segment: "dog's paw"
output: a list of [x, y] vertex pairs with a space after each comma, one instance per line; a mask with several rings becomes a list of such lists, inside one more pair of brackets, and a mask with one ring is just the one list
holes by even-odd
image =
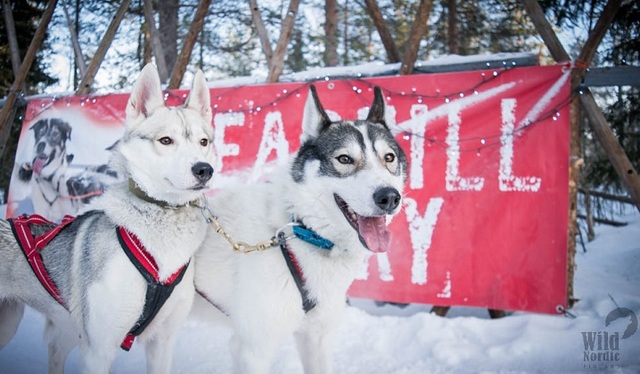
[[23, 163], [18, 172], [18, 176], [20, 180], [24, 182], [28, 182], [30, 181], [32, 177], [33, 171], [32, 167], [30, 163]]

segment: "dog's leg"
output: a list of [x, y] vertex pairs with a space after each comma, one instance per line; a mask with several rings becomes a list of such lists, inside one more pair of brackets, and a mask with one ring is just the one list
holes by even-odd
[[45, 327], [45, 334], [48, 338], [48, 374], [64, 373], [64, 368], [68, 355], [78, 342], [78, 337], [74, 335], [75, 327], [70, 323], [63, 327], [48, 318], [47, 317]]
[[4, 347], [13, 337], [17, 330], [24, 313], [24, 304], [17, 300], [2, 299], [4, 300], [0, 300], [0, 349]]
[[304, 327], [295, 333], [296, 345], [302, 361], [305, 374], [327, 374], [332, 373], [331, 354], [331, 350], [333, 346], [333, 338], [338, 322], [338, 318], [330, 318], [326, 313], [322, 319], [317, 316], [309, 315]]
[[[117, 354], [118, 350], [119, 342], [109, 340], [106, 334], [103, 340], [93, 339], [90, 336], [87, 340], [83, 335], [82, 341], [80, 346], [81, 348], [80, 354], [81, 358], [81, 373], [104, 374], [109, 374], [113, 362]], [[97, 342], [93, 344], [90, 343], [91, 340]]]
[[285, 313], [280, 314], [264, 311], [254, 312], [244, 313], [239, 312], [237, 316], [233, 314], [234, 335], [231, 341], [231, 349], [234, 362], [234, 372], [239, 373], [264, 374], [268, 373], [274, 356], [284, 337], [292, 332], [294, 326], [298, 324], [302, 316]]
[[194, 267], [190, 266], [180, 284], [176, 287], [171, 296], [175, 305], [168, 316], [163, 320], [158, 320], [154, 326], [150, 326], [152, 335], [149, 340], [145, 340], [145, 349], [148, 374], [168, 374], [172, 372], [172, 367], [175, 345], [181, 328], [191, 309], [195, 292], [193, 285], [193, 279]]
[[242, 338], [236, 334], [231, 338], [231, 347], [234, 364], [234, 372], [238, 374], [265, 374], [269, 373], [269, 369], [279, 340], [274, 342], [270, 341], [268, 333], [265, 333], [258, 343], [252, 339]]
[[147, 369], [147, 373], [152, 374], [168, 374], [172, 372], [173, 355], [174, 347], [176, 342], [177, 334], [168, 335], [163, 333], [146, 342], [145, 347]]

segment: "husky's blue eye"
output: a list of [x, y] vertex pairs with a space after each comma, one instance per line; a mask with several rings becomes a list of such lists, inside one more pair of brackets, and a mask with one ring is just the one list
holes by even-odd
[[350, 156], [346, 155], [343, 154], [336, 157], [337, 161], [341, 163], [342, 164], [353, 164], [354, 162], [354, 161]]
[[386, 153], [384, 157], [385, 162], [390, 163], [395, 161], [395, 155], [392, 153]]
[[200, 145], [203, 146], [203, 147], [208, 145], [209, 144], [209, 140], [205, 138], [204, 138], [200, 140]]
[[169, 145], [173, 144], [173, 140], [169, 137], [163, 137], [158, 140], [162, 145]]

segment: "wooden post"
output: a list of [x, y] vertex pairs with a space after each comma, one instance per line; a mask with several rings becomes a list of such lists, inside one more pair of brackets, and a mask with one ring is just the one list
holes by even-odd
[[588, 88], [583, 88], [580, 97], [580, 101], [584, 109], [588, 119], [589, 124], [600, 144], [607, 155], [617, 173], [620, 178], [636, 208], [640, 211], [640, 177], [618, 141]]
[[377, 30], [387, 54], [388, 61], [392, 63], [401, 62], [400, 54], [396, 45], [379, 8], [376, 0], [365, 0], [366, 8]]
[[52, 17], [53, 12], [58, 0], [50, 0], [43, 13], [31, 43], [26, 53], [14, 82], [10, 88], [5, 102], [0, 112], [0, 146], [0, 156], [4, 151], [5, 145], [11, 125], [11, 120], [13, 117], [19, 90], [24, 84], [27, 75], [34, 60], [36, 53], [39, 49], [44, 39], [48, 25]]
[[[3, 5], [7, 36], [10, 54], [11, 58], [12, 68], [14, 74], [14, 78], [18, 76], [20, 68], [21, 62], [14, 21], [11, 6], [9, 0], [2, 0]], [[23, 81], [23, 83], [20, 87], [22, 91], [26, 91], [26, 86]]]
[[205, 17], [207, 13], [211, 0], [200, 0], [198, 4], [194, 18], [189, 30], [185, 38], [181, 52], [177, 60], [171, 75], [168, 86], [169, 89], [175, 89], [179, 88], [188, 64], [192, 51], [197, 39], [198, 35], [201, 31], [203, 26]]
[[273, 51], [269, 40], [268, 33], [264, 24], [259, 8], [257, 4], [257, 0], [249, 0], [249, 3], [253, 22], [256, 28], [256, 31], [258, 35], [265, 58], [267, 62], [267, 67], [271, 68], [272, 61], [273, 55]]
[[491, 319], [495, 319], [502, 318], [506, 316], [506, 312], [502, 310], [490, 309], [488, 309], [488, 312]]
[[567, 257], [567, 276], [566, 280], [567, 286], [567, 308], [571, 307], [575, 301], [574, 294], [574, 278], [576, 265], [575, 260], [575, 255], [577, 246], [576, 237], [579, 232], [579, 228], [577, 223], [578, 205], [578, 191], [580, 175], [580, 169], [583, 163], [581, 150], [580, 109], [579, 100], [573, 99], [570, 106], [570, 136], [569, 183], [569, 205], [568, 218]]
[[574, 87], [577, 87], [582, 80], [586, 71], [586, 69], [590, 64], [596, 52], [597, 48], [600, 44], [609, 27], [613, 21], [621, 5], [622, 0], [609, 0], [598, 19], [594, 28], [589, 34], [589, 36], [582, 49], [576, 61], [576, 70], [573, 71], [572, 82]]
[[419, 49], [420, 41], [428, 26], [428, 18], [433, 4], [433, 0], [420, 0], [420, 2], [416, 16], [413, 22], [409, 39], [406, 48], [399, 74], [402, 75], [410, 75], [413, 71], [414, 65], [417, 58], [417, 53]]
[[96, 74], [112, 41], [127, 10], [130, 2], [130, 0], [124, 0], [121, 4], [100, 43], [88, 67], [85, 75], [83, 76], [76, 94], [79, 95], [85, 95], [89, 94]]
[[289, 6], [286, 14], [283, 20], [280, 35], [276, 49], [273, 55], [267, 79], [267, 83], [273, 83], [277, 82], [284, 68], [284, 59], [291, 35], [300, 1], [301, 0], [290, 0]]
[[324, 58], [325, 66], [338, 66], [338, 56], [337, 52], [338, 42], [337, 36], [338, 30], [338, 5], [337, 0], [325, 0], [325, 22], [324, 26], [325, 36], [325, 49]]
[[78, 67], [81, 77], [83, 77], [86, 73], [87, 68], [78, 39], [76, 31], [69, 15], [65, 1], [63, 1], [62, 5], [65, 17], [69, 30], [75, 57], [76, 64]]
[[451, 307], [449, 306], [433, 306], [430, 312], [430, 313], [435, 314], [441, 317], [443, 317], [447, 314]]
[[146, 25], [147, 25], [147, 30], [150, 36], [153, 54], [156, 60], [156, 64], [161, 82], [166, 82], [169, 73], [165, 61], [164, 52], [156, 26], [153, 14], [153, 8], [151, 0], [144, 0], [143, 6]]
[[552, 27], [547, 20], [545, 15], [537, 0], [520, 0], [533, 23], [537, 31], [542, 38], [544, 42], [555, 61], [559, 62], [570, 61], [570, 58], [554, 31]]

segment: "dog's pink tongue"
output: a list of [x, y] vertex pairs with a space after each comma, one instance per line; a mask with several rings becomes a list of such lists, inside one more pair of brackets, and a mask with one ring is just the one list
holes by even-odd
[[381, 252], [386, 252], [389, 248], [391, 240], [391, 235], [387, 229], [385, 216], [373, 217], [366, 217], [358, 216], [358, 222], [359, 232], [361, 236], [365, 241], [370, 251], [378, 253]]
[[46, 158], [38, 157], [37, 156], [33, 162], [32, 168], [33, 172], [37, 175], [41, 175], [40, 174], [46, 162]]

